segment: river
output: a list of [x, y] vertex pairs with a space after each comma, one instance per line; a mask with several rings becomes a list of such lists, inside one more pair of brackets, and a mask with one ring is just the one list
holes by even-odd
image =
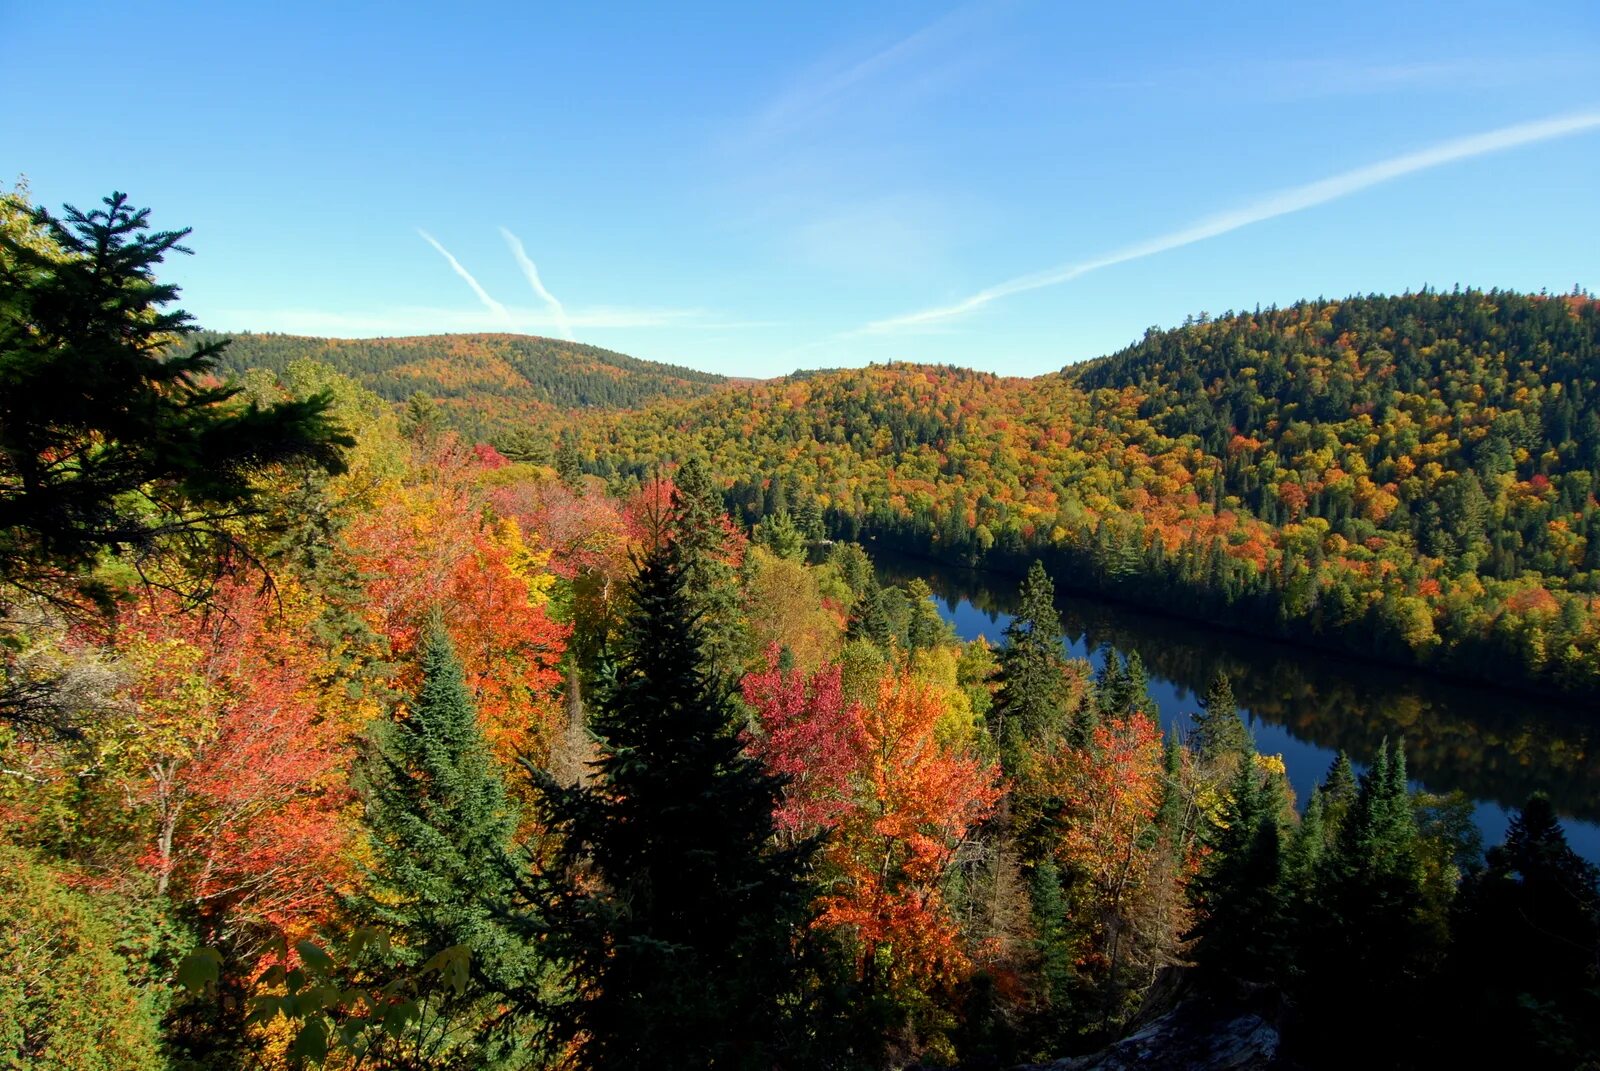
[[[1546, 701], [1338, 657], [1145, 612], [1101, 600], [1070, 596], [1058, 598], [1069, 654], [1101, 666], [1107, 650], [1138, 651], [1146, 666], [1161, 724], [1187, 730], [1207, 683], [1219, 668], [1230, 676], [1238, 704], [1261, 752], [1282, 754], [1297, 800], [1302, 806], [1341, 748], [1361, 767], [1371, 760], [1383, 738], [1404, 740], [1412, 784], [1438, 794], [1459, 790], [1472, 799], [1486, 848], [1502, 841], [1512, 814], [1533, 791], [1545, 791], [1560, 814], [1572, 847], [1586, 859], [1600, 864], [1600, 758], [1594, 712], [1587, 704]], [[998, 646], [1015, 607], [1017, 578], [896, 556], [870, 547], [884, 583], [901, 583], [920, 575], [931, 585], [941, 614], [964, 640], [981, 636]]]

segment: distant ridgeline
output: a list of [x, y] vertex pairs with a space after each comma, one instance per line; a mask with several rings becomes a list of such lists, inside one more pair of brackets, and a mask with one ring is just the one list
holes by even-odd
[[464, 334], [372, 339], [342, 339], [247, 333], [228, 335], [203, 333], [199, 340], [231, 339], [221, 363], [227, 370], [240, 373], [255, 367], [281, 373], [294, 360], [312, 359], [329, 365], [389, 400], [402, 402], [418, 391], [440, 401], [452, 423], [476, 438], [488, 438], [553, 409], [632, 409], [662, 398], [692, 398], [714, 391], [729, 381], [723, 376], [642, 360], [593, 346], [533, 336], [502, 334]]
[[782, 512], [821, 514], [830, 530], [953, 561], [1012, 568], [1040, 555], [1069, 586], [1375, 657], [1556, 691], [1600, 694], [1600, 339], [1600, 305], [1590, 298], [1461, 291], [1316, 302], [1196, 321], [1147, 337], [1118, 354], [1027, 381], [939, 366], [895, 365], [824, 373], [581, 420], [586, 465], [599, 473], [642, 471], [661, 457], [704, 452], [730, 484], [730, 504], [750, 519]]

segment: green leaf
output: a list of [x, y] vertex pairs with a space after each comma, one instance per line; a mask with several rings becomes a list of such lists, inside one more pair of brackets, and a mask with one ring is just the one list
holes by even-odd
[[214, 991], [219, 984], [222, 959], [221, 953], [214, 948], [205, 947], [196, 950], [183, 958], [177, 969], [177, 982], [192, 994], [198, 996], [210, 991]]
[[295, 948], [304, 964], [312, 971], [324, 976], [332, 972], [334, 965], [334, 959], [317, 944], [310, 940], [302, 940], [296, 943]]
[[305, 1060], [315, 1064], [323, 1063], [328, 1054], [328, 1043], [327, 1026], [321, 1018], [307, 1020], [298, 1033], [289, 1051], [291, 1059]]
[[385, 1011], [383, 1019], [383, 1031], [391, 1037], [398, 1038], [403, 1034], [409, 1023], [420, 1019], [420, 1009], [415, 1001], [407, 1000], [391, 1004]]

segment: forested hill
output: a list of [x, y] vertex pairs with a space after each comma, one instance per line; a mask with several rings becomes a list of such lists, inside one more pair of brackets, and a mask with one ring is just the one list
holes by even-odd
[[1359, 653], [1562, 690], [1600, 692], [1600, 527], [1595, 496], [1600, 467], [1600, 307], [1588, 298], [1466, 291], [1320, 302], [1196, 322], [1148, 337], [1119, 354], [1031, 381], [908, 364], [835, 372], [587, 421], [587, 462], [599, 472], [639, 468], [662, 456], [704, 451], [728, 480], [732, 502], [748, 514], [821, 513], [838, 534], [864, 534], [951, 560], [1014, 565], [1039, 554], [1072, 585]]
[[199, 339], [229, 338], [221, 367], [240, 373], [255, 367], [281, 372], [293, 361], [307, 357], [327, 364], [389, 400], [402, 401], [419, 392], [440, 400], [454, 423], [481, 437], [510, 428], [547, 407], [562, 409], [632, 409], [662, 398], [691, 398], [714, 391], [729, 382], [724, 376], [639, 359], [593, 346], [534, 336], [506, 334], [459, 334], [377, 339], [343, 339], [248, 333], [223, 336], [207, 333]]

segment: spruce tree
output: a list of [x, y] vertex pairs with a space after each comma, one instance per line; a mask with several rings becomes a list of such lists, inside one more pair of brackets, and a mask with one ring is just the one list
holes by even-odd
[[737, 573], [730, 562], [729, 533], [722, 495], [702, 460], [694, 456], [677, 469], [669, 525], [684, 572], [685, 585], [692, 612], [698, 622], [703, 662], [715, 679], [730, 678], [739, 671], [745, 647], [744, 629], [739, 609], [739, 589]]
[[[185, 311], [171, 307], [180, 291], [156, 275], [168, 255], [184, 252], [184, 231], [151, 231], [148, 210], [132, 208], [124, 194], [114, 193], [89, 213], [68, 206], [60, 219], [41, 209], [30, 214], [38, 239], [0, 226], [0, 582], [77, 607], [81, 593], [109, 605], [110, 593], [92, 571], [108, 552], [140, 563], [151, 581], [184, 584], [188, 595], [205, 596], [215, 572], [231, 562], [254, 561], [260, 549], [245, 546], [241, 517], [265, 524], [271, 497], [262, 493], [261, 474], [277, 465], [301, 464], [333, 473], [344, 471], [343, 450], [355, 442], [329, 421], [330, 393], [263, 406], [244, 397], [240, 385], [216, 381], [226, 339], [185, 344], [199, 330]], [[149, 561], [156, 554], [181, 558], [182, 570], [168, 570]], [[291, 526], [297, 519], [272, 516], [271, 526]]]
[[581, 463], [581, 459], [574, 436], [564, 432], [561, 436], [554, 456], [556, 472], [560, 483], [573, 494], [581, 496], [585, 491]]
[[1406, 1009], [1422, 995], [1425, 975], [1437, 950], [1435, 938], [1422, 914], [1424, 891], [1415, 820], [1406, 779], [1403, 749], [1384, 742], [1339, 827], [1334, 845], [1324, 854], [1309, 898], [1298, 906], [1301, 947], [1297, 960], [1303, 971], [1299, 994], [1308, 1013], [1305, 1042], [1312, 1050], [1354, 1057], [1349, 1023], [1365, 1022], [1393, 1037], [1402, 1052], [1416, 1045], [1420, 1024]]
[[1489, 850], [1486, 869], [1462, 883], [1451, 922], [1453, 943], [1444, 977], [1449, 980], [1448, 1005], [1458, 1012], [1496, 1025], [1495, 1031], [1476, 1031], [1461, 1053], [1487, 1066], [1558, 1068], [1577, 1066], [1600, 1050], [1600, 873], [1571, 850], [1548, 798], [1536, 794], [1512, 821], [1504, 845]]
[[567, 965], [579, 996], [555, 1014], [585, 1068], [773, 1068], [793, 1056], [804, 1031], [798, 1020], [802, 972], [796, 949], [806, 927], [809, 897], [803, 878], [813, 846], [777, 848], [772, 817], [782, 785], [742, 750], [738, 716], [729, 697], [705, 663], [700, 625], [689, 595], [683, 550], [668, 541], [650, 551], [630, 585], [631, 609], [619, 642], [614, 678], [601, 693], [592, 725], [599, 748], [591, 784], [567, 789], [543, 781], [547, 823], [564, 837], [553, 874], [562, 880], [550, 909], [549, 949]]
[[1254, 749], [1250, 734], [1239, 715], [1230, 680], [1224, 672], [1218, 670], [1209, 685], [1200, 711], [1194, 715], [1196, 748], [1204, 761], [1213, 762], [1225, 755], [1251, 753]]
[[911, 651], [932, 649], [940, 645], [950, 633], [948, 627], [940, 616], [934, 601], [931, 589], [925, 580], [919, 577], [910, 581], [906, 588], [910, 609], [907, 636], [908, 647]]
[[999, 652], [999, 685], [993, 709], [995, 733], [1007, 771], [1013, 771], [1024, 743], [1064, 732], [1067, 727], [1065, 660], [1061, 648], [1061, 623], [1054, 604], [1054, 587], [1041, 562], [1035, 561], [1021, 587], [1019, 609], [1005, 630], [1005, 644]]
[[421, 658], [422, 682], [402, 718], [378, 723], [372, 752], [363, 760], [365, 818], [374, 862], [367, 886], [350, 904], [355, 915], [391, 934], [399, 963], [414, 966], [457, 946], [469, 953], [470, 984], [464, 994], [452, 996], [437, 1010], [442, 1021], [422, 1024], [426, 1032], [444, 1039], [439, 1066], [520, 1066], [531, 1045], [527, 1023], [501, 995], [536, 990], [548, 974], [542, 957], [506, 922], [505, 911], [513, 897], [512, 844], [518, 815], [486, 743], [450, 640], [436, 616], [426, 628]]
[[1195, 888], [1201, 916], [1192, 934], [1198, 941], [1194, 958], [1208, 974], [1256, 982], [1274, 979], [1283, 961], [1280, 944], [1283, 913], [1280, 814], [1283, 808], [1282, 789], [1275, 776], [1264, 778], [1256, 763], [1247, 758], [1238, 765], [1217, 830], [1212, 833], [1212, 852]]

